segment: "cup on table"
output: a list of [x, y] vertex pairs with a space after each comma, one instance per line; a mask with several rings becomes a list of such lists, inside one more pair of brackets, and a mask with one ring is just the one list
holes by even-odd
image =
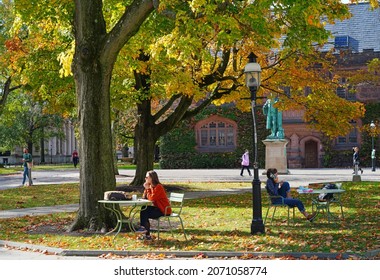
[[135, 201], [137, 200], [137, 195], [133, 194], [135, 195], [132, 195], [132, 200]]

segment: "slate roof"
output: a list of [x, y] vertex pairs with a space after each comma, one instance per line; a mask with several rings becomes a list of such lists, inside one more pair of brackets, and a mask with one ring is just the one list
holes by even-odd
[[322, 51], [326, 51], [334, 47], [335, 43], [340, 41], [347, 37], [347, 41], [350, 49], [354, 52], [363, 52], [363, 50], [368, 50], [372, 49], [375, 51], [380, 51], [380, 9], [372, 10], [369, 3], [361, 3], [357, 4], [349, 4], [350, 10], [353, 16], [349, 19], [341, 21], [336, 21], [334, 25], [327, 24], [326, 29], [331, 31], [333, 35], [328, 44], [323, 47]]

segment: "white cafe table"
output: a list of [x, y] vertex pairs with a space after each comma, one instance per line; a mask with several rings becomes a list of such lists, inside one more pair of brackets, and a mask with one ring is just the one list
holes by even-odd
[[[316, 208], [317, 215], [322, 211], [323, 213], [326, 209], [326, 213], [329, 223], [331, 218], [335, 219], [335, 216], [331, 213], [330, 209], [330, 205], [333, 203], [339, 204], [341, 212], [342, 218], [344, 218], [343, 212], [343, 208], [340, 195], [346, 191], [343, 189], [316, 189], [304, 188], [300, 188], [296, 190], [300, 194], [304, 194], [315, 195], [311, 197], [312, 203], [312, 207], [314, 211], [314, 205]], [[331, 200], [321, 201], [319, 199], [319, 195], [322, 194], [334, 194], [334, 196]]]
[[[114, 229], [106, 234], [107, 235], [117, 230], [116, 234], [115, 234], [114, 238], [120, 233], [123, 223], [127, 223], [131, 231], [135, 231], [133, 223], [134, 216], [139, 212], [140, 208], [136, 209], [137, 206], [145, 207], [151, 205], [153, 205], [151, 201], [146, 199], [139, 199], [135, 200], [123, 200], [119, 201], [111, 200], [99, 200], [98, 202], [104, 205], [105, 208], [111, 211], [116, 215], [117, 223]], [[123, 219], [124, 215], [122, 209], [124, 206], [129, 208], [128, 214]]]

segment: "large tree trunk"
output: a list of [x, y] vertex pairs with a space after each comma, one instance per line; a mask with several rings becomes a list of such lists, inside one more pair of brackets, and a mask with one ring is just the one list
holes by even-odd
[[76, 14], [76, 46], [74, 60], [74, 69], [79, 115], [80, 131], [79, 152], [81, 156], [80, 173], [80, 202], [77, 217], [70, 230], [87, 228], [91, 230], [99, 230], [105, 227], [110, 219], [105, 219], [106, 211], [97, 201], [103, 197], [104, 192], [115, 188], [115, 182], [110, 121], [110, 92], [109, 94], [111, 70], [101, 63], [100, 59], [102, 42], [106, 34], [105, 23], [102, 16], [102, 6], [100, 0], [93, 0], [93, 4], [81, 5], [82, 1], [77, 1]]
[[104, 210], [97, 201], [102, 198], [105, 191], [115, 189], [115, 178], [114, 171], [112, 141], [110, 125], [110, 112], [108, 82], [101, 74], [103, 69], [94, 69], [93, 75], [78, 75], [77, 81], [81, 86], [77, 89], [78, 95], [78, 100], [82, 100], [79, 105], [80, 137], [79, 154], [81, 155], [80, 174], [80, 206], [77, 219], [77, 225], [73, 226], [73, 230], [80, 228], [88, 228], [92, 230], [97, 230], [103, 228], [104, 214]]
[[113, 121], [111, 126], [112, 138], [112, 148], [114, 152], [113, 162], [114, 166], [114, 175], [119, 175], [118, 166], [118, 159], [116, 151], [117, 149], [115, 139], [115, 125], [119, 125], [114, 122], [116, 121]]
[[142, 185], [145, 181], [146, 172], [153, 169], [154, 157], [154, 150], [155, 144], [160, 135], [157, 135], [156, 130], [156, 126], [150, 112], [150, 101], [146, 100], [137, 105], [139, 118], [137, 124], [135, 128], [135, 151], [136, 167], [136, 171], [134, 179], [131, 183], [131, 185], [136, 186]]
[[[46, 139], [42, 138], [40, 140], [40, 154], [41, 160], [40, 158], [40, 163], [45, 163], [45, 140]], [[44, 130], [43, 127], [42, 130]]]
[[105, 191], [116, 189], [113, 155], [110, 113], [110, 83], [113, 66], [120, 50], [137, 31], [144, 21], [153, 10], [153, 4], [151, 0], [138, 0], [130, 4], [114, 28], [107, 35], [106, 26], [102, 12], [102, 0], [75, 0], [75, 18], [74, 27], [76, 44], [73, 65], [73, 70], [76, 86], [80, 135], [79, 152], [81, 156], [80, 173], [80, 202], [77, 217], [70, 229], [71, 231], [81, 229], [99, 230], [113, 225], [114, 220], [110, 212], [105, 210], [98, 202], [103, 196]]
[[191, 115], [190, 112], [186, 117], [186, 113], [192, 102], [192, 98], [182, 96], [176, 106], [176, 109], [164, 120], [158, 123], [156, 121], [162, 113], [166, 112], [169, 107], [153, 116], [151, 113], [151, 104], [150, 100], [143, 100], [141, 103], [137, 104], [139, 118], [135, 130], [135, 144], [136, 170], [134, 179], [131, 183], [131, 185], [136, 186], [142, 185], [145, 180], [145, 176], [146, 172], [153, 169], [155, 150], [155, 144], [160, 137], [175, 128], [178, 123]]

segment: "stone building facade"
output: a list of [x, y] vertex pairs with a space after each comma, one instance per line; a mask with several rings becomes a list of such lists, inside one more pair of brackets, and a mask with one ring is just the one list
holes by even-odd
[[[349, 6], [353, 16], [351, 18], [326, 27], [333, 35], [329, 43], [325, 45], [322, 51], [327, 51], [334, 47], [338, 59], [338, 63], [336, 69], [337, 72], [346, 71], [353, 71], [365, 68], [368, 62], [375, 58], [380, 58], [380, 10], [371, 10], [369, 3], [362, 3]], [[289, 142], [287, 146], [288, 168], [318, 168], [323, 167], [324, 148], [321, 134], [308, 128], [303, 121], [303, 111], [287, 111], [283, 113], [283, 125], [285, 132], [286, 138]], [[375, 86], [361, 85], [356, 88], [355, 94], [349, 93], [343, 86], [337, 89], [337, 94], [341, 97], [349, 100], [361, 102], [365, 104], [372, 102], [380, 103], [380, 86]], [[362, 140], [362, 136], [359, 129], [362, 125], [362, 120], [352, 120], [353, 128], [349, 134], [340, 136], [333, 141], [332, 146], [333, 150], [344, 150], [351, 151], [353, 146], [361, 146]], [[340, 83], [345, 84], [344, 77]]]
[[[70, 120], [66, 120], [63, 125], [63, 132], [64, 136], [62, 138], [54, 137], [44, 141], [44, 151], [41, 151], [41, 146], [34, 145], [32, 153], [33, 157], [34, 164], [49, 163], [67, 163], [71, 162], [71, 156], [74, 149], [78, 149], [78, 142], [75, 136], [74, 127]], [[10, 151], [0, 154], [0, 164], [21, 165], [22, 161], [23, 147], [16, 147], [14, 151]]]

